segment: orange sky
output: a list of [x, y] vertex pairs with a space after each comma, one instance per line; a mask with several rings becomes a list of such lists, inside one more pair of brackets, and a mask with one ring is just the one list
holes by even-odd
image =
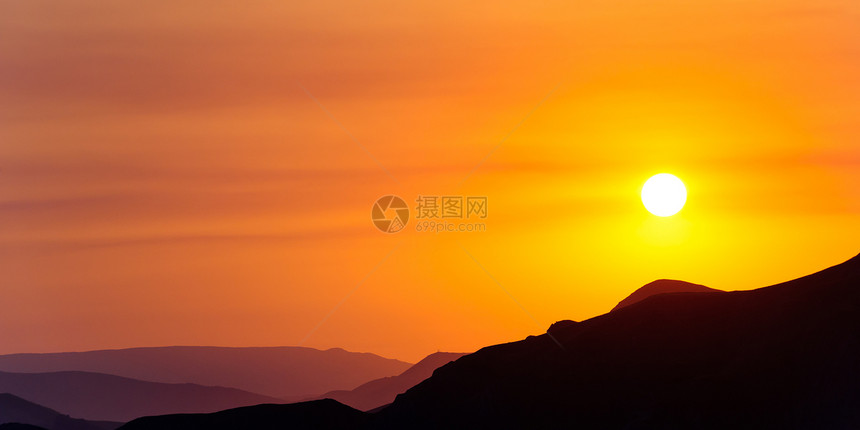
[[[726, 290], [753, 288], [805, 275], [860, 253], [860, 4], [855, 1], [600, 1], [406, 2], [247, 2], [231, 7], [204, 2], [3, 2], [0, 13], [0, 353], [53, 351], [155, 345], [297, 345], [367, 351], [411, 361], [438, 350], [465, 351], [538, 333], [558, 319], [583, 319], [605, 312], [635, 288], [656, 278], [678, 278]], [[488, 196], [487, 232], [430, 234], [415, 232], [414, 218], [405, 231], [390, 236], [376, 231], [370, 221], [370, 204], [385, 194], [398, 194], [413, 205], [417, 195]], [[671, 171], [688, 185], [688, 205], [677, 215], [663, 220], [645, 212], [637, 193], [648, 176]]]

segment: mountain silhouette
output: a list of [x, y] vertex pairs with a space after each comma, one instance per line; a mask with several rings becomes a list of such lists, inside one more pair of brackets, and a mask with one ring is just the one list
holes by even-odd
[[711, 288], [701, 285], [677, 280], [661, 279], [649, 283], [641, 287], [617, 304], [611, 311], [614, 311], [638, 302], [646, 298], [657, 294], [674, 293], [705, 292], [723, 292], [723, 291]]
[[402, 393], [415, 385], [431, 376], [434, 370], [465, 355], [465, 353], [436, 352], [426, 357], [399, 375], [390, 377], [382, 378], [368, 382], [352, 390], [339, 390], [326, 393], [318, 398], [329, 398], [362, 411], [368, 411], [391, 403], [397, 395]]
[[46, 373], [16, 373], [0, 372], [0, 392], [7, 392], [69, 415], [87, 419], [125, 422], [143, 416], [175, 413], [212, 412], [236, 407], [283, 401], [278, 399], [232, 388], [203, 386], [195, 384], [172, 384], [148, 382], [118, 376], [87, 372], [67, 371]]
[[410, 367], [410, 363], [384, 358], [374, 354], [349, 352], [338, 348], [323, 351], [304, 347], [268, 347], [246, 348], [177, 346], [59, 353], [0, 355], [0, 371], [15, 372], [37, 372], [82, 371], [114, 375], [146, 381], [169, 383], [192, 383], [209, 386], [231, 387], [251, 392], [292, 401], [299, 400], [337, 389], [349, 389], [371, 380], [399, 374]]
[[842, 264], [799, 279], [756, 290], [714, 293], [659, 294], [601, 316], [555, 329], [552, 338], [544, 334], [516, 342], [488, 347], [437, 370], [434, 375], [401, 395], [373, 418], [373, 428], [470, 428], [704, 429], [747, 428], [815, 429], [860, 428], [860, 255]]
[[131, 430], [197, 428], [427, 429], [495, 428], [502, 429], [724, 429], [728, 428], [831, 429], [860, 429], [860, 255], [842, 264], [799, 279], [755, 290], [713, 293], [658, 294], [612, 312], [581, 322], [567, 321], [553, 324], [552, 335], [529, 336], [525, 340], [487, 347], [437, 369], [432, 376], [396, 397], [392, 404], [374, 413], [364, 413], [332, 400], [283, 405], [256, 406], [200, 416], [174, 415], [137, 419], [122, 428]]
[[329, 399], [283, 405], [267, 404], [233, 409], [210, 414], [182, 414], [139, 418], [122, 426], [121, 430], [142, 430], [146, 429], [171, 430], [233, 430], [242, 429], [265, 430], [303, 430], [357, 428], [364, 425], [369, 415]]
[[48, 430], [112, 430], [119, 427], [122, 423], [89, 421], [81, 419], [72, 418], [51, 409], [23, 399], [17, 396], [7, 393], [0, 393], [0, 429], [7, 430], [31, 430], [36, 427]]

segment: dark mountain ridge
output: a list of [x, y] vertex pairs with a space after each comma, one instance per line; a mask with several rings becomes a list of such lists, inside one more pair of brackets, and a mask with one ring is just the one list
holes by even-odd
[[[570, 428], [597, 429], [720, 429], [732, 428], [827, 429], [860, 429], [860, 255], [842, 264], [796, 280], [750, 291], [658, 294], [612, 312], [581, 322], [565, 321], [552, 325], [552, 339], [546, 334], [511, 343], [487, 347], [437, 369], [432, 376], [397, 397], [392, 404], [376, 413], [363, 413], [331, 400], [297, 404], [279, 411], [270, 419], [281, 424], [298, 423], [296, 428], [414, 429], [487, 428], [515, 429]], [[124, 427], [130, 429], [182, 428], [173, 426], [181, 422], [188, 428], [229, 429], [234, 427], [210, 414], [189, 422], [185, 415], [138, 419]], [[240, 409], [249, 420], [259, 420], [272, 410], [259, 406]], [[336, 424], [320, 421], [308, 428], [308, 421], [328, 411], [344, 420]]]
[[325, 399], [306, 402], [282, 405], [268, 404], [232, 409], [209, 414], [183, 414], [146, 417], [133, 420], [120, 428], [124, 430], [140, 430], [147, 429], [170, 430], [236, 430], [240, 429], [267, 430], [304, 430], [357, 428], [365, 425], [370, 415], [354, 409], [330, 399]]
[[500, 428], [580, 428], [621, 429], [672, 428], [860, 428], [860, 310], [860, 255], [842, 264], [793, 281], [751, 291], [660, 294], [601, 316], [555, 329], [553, 335], [563, 348], [545, 335], [483, 349], [438, 370], [433, 376], [400, 396], [373, 419], [375, 428], [464, 428], [474, 426]]

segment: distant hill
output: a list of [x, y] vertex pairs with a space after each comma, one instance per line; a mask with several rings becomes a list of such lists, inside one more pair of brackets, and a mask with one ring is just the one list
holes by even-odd
[[278, 399], [231, 388], [202, 386], [194, 384], [171, 384], [148, 382], [110, 375], [88, 372], [68, 371], [45, 373], [16, 373], [0, 372], [0, 392], [7, 392], [69, 415], [92, 420], [104, 420], [125, 422], [143, 416], [176, 413], [213, 412], [225, 409], [264, 403], [283, 402]]
[[283, 405], [260, 405], [228, 410], [210, 414], [190, 414], [170, 415], [140, 418], [130, 422], [121, 427], [122, 430], [233, 430], [243, 429], [264, 430], [308, 430], [354, 428], [363, 425], [369, 415], [329, 399]]
[[653, 295], [668, 293], [711, 292], [722, 292], [724, 291], [711, 288], [701, 285], [677, 280], [661, 279], [649, 283], [641, 287], [617, 304], [611, 311], [614, 311], [641, 301]]
[[121, 423], [87, 421], [82, 419], [76, 419], [59, 413], [53, 410], [7, 393], [1, 393], [0, 399], [0, 429], [7, 430], [31, 430], [35, 427], [50, 430], [112, 430], [119, 427]]
[[434, 370], [467, 354], [465, 353], [437, 352], [426, 357], [399, 375], [370, 381], [350, 391], [343, 390], [331, 391], [318, 398], [330, 398], [359, 410], [368, 411], [391, 403], [397, 395], [402, 393], [415, 385], [431, 376]]
[[138, 348], [81, 352], [0, 355], [0, 370], [10, 372], [37, 372], [82, 371], [116, 375], [146, 381], [169, 383], [192, 383], [210, 386], [232, 387], [273, 397], [295, 400], [337, 389], [350, 389], [368, 381], [388, 376], [398, 375], [411, 366], [410, 363], [384, 358], [374, 354], [349, 352], [341, 349], [320, 350], [301, 347], [270, 347], [248, 348], [206, 347], [175, 346], [170, 347]]

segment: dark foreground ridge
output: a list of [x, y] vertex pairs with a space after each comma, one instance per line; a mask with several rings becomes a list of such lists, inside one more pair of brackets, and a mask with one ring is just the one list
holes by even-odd
[[[716, 293], [659, 294], [590, 320], [553, 325], [552, 334], [562, 347], [546, 334], [511, 343], [488, 347], [439, 368], [431, 377], [397, 397], [393, 404], [375, 413], [363, 413], [331, 400], [279, 406], [263, 405], [201, 416], [200, 421], [190, 421], [187, 415], [146, 418], [129, 423], [124, 429], [267, 428], [437, 429], [464, 428], [695, 429], [751, 428], [810, 429], [860, 429], [860, 255], [846, 262], [806, 277], [758, 290]], [[249, 414], [250, 425], [237, 426], [226, 418], [239, 412]]]
[[180, 414], [138, 418], [120, 428], [127, 430], [157, 429], [162, 430], [235, 430], [239, 429], [268, 430], [284, 430], [361, 428], [370, 415], [329, 399], [284, 405], [268, 404], [239, 408], [208, 414]]

